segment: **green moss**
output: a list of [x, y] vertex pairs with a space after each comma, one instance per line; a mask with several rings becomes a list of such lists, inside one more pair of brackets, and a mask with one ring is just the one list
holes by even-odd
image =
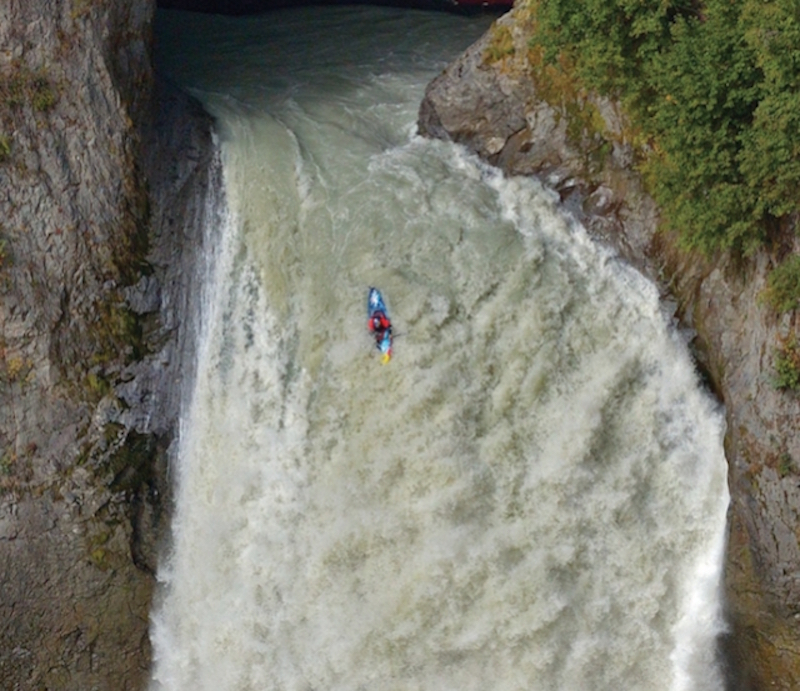
[[78, 399], [96, 403], [111, 392], [117, 383], [121, 366], [141, 360], [148, 352], [144, 331], [145, 316], [133, 312], [125, 303], [119, 292], [115, 290], [95, 304], [91, 314], [86, 316], [86, 322], [79, 331], [77, 327], [63, 339], [66, 345], [59, 354], [59, 364], [66, 381], [70, 382], [71, 393]]
[[151, 213], [145, 180], [132, 154], [129, 151], [129, 168], [132, 172], [124, 179], [125, 199], [125, 212], [114, 235], [118, 238], [113, 251], [114, 262], [124, 285], [133, 285], [144, 275], [152, 274], [152, 268], [147, 260], [151, 245], [150, 232], [151, 227], [150, 222]]
[[26, 103], [25, 92], [25, 80], [23, 79], [19, 66], [5, 79], [0, 80], [0, 93], [3, 97], [3, 104], [11, 108], [17, 108], [22, 106]]
[[780, 457], [778, 467], [778, 472], [780, 477], [784, 478], [788, 476], [792, 473], [793, 469], [793, 462], [791, 457], [787, 452], [783, 452]]
[[33, 109], [39, 112], [46, 112], [52, 109], [57, 100], [55, 91], [48, 78], [42, 73], [31, 77], [29, 87], [29, 96], [31, 105]]
[[110, 566], [108, 562], [108, 552], [105, 546], [109, 541], [111, 535], [108, 530], [102, 530], [94, 535], [88, 540], [89, 559], [96, 567], [102, 570], [107, 570]]
[[10, 476], [16, 461], [16, 456], [11, 450], [6, 450], [0, 457], [0, 475], [5, 476]]
[[515, 48], [512, 33], [508, 27], [495, 24], [490, 31], [490, 39], [484, 53], [484, 61], [489, 64], [494, 63], [511, 56], [515, 54]]
[[90, 393], [89, 400], [98, 401], [110, 392], [111, 386], [107, 379], [95, 372], [88, 372], [85, 383], [87, 392]]
[[97, 306], [97, 314], [94, 337], [96, 341], [95, 353], [89, 364], [102, 367], [116, 361], [122, 356], [123, 361], [127, 363], [140, 360], [146, 352], [143, 335], [142, 317], [134, 312], [117, 296], [113, 296]]
[[11, 259], [10, 254], [7, 249], [7, 244], [6, 240], [2, 236], [2, 226], [0, 226], [0, 271], [7, 267], [11, 265]]
[[774, 385], [779, 389], [784, 390], [797, 391], [800, 387], [800, 346], [795, 335], [791, 335], [775, 353], [775, 372]]
[[792, 255], [772, 270], [768, 277], [767, 286], [760, 297], [779, 314], [781, 314], [795, 310], [800, 306], [800, 255]]
[[76, 466], [84, 466], [89, 461], [93, 447], [90, 443], [84, 442], [81, 446], [80, 451], [76, 459]]
[[93, 564], [102, 570], [106, 570], [108, 567], [106, 556], [106, 551], [101, 547], [97, 547], [90, 552], [90, 559]]
[[35, 113], [46, 113], [54, 107], [58, 100], [58, 89], [45, 68], [41, 68], [35, 71], [18, 61], [14, 61], [0, 71], [0, 164], [10, 161], [13, 153], [12, 140], [9, 133], [23, 125], [25, 108], [29, 108]]
[[33, 362], [28, 358], [23, 357], [19, 355], [12, 355], [0, 359], [0, 381], [9, 384], [19, 384], [23, 385], [29, 382], [29, 376], [33, 368]]
[[115, 291], [111, 296], [95, 304], [92, 316], [87, 318], [88, 331], [75, 332], [65, 339], [69, 345], [60, 353], [59, 363], [73, 395], [79, 400], [96, 403], [111, 393], [117, 383], [120, 366], [140, 360], [148, 353], [143, 332], [143, 317], [130, 310]]
[[11, 144], [11, 140], [9, 136], [4, 133], [0, 132], [0, 163], [3, 163], [10, 159], [12, 151]]
[[0, 74], [0, 106], [13, 110], [28, 105], [38, 112], [47, 112], [57, 103], [57, 92], [45, 68], [34, 72], [19, 63], [13, 63], [11, 69], [5, 74]]

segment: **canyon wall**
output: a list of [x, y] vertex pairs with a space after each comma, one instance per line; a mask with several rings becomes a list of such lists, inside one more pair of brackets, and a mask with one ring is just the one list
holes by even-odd
[[0, 344], [0, 678], [4, 689], [139, 689], [145, 686], [150, 664], [148, 619], [155, 582], [156, 554], [169, 516], [169, 473], [185, 377], [191, 377], [191, 335], [204, 240], [201, 232], [211, 212], [206, 191], [218, 189], [220, 172], [211, 137], [211, 122], [198, 105], [165, 84], [155, 85], [150, 58], [154, 1], [8, 0], [0, 6]]
[[[169, 519], [169, 472], [184, 388], [192, 373], [191, 343], [207, 238], [201, 230], [213, 225], [220, 172], [208, 118], [195, 102], [154, 78], [151, 58], [153, 0], [6, 0], [0, 7], [0, 429], [0, 676], [4, 688], [136, 689], [145, 686], [150, 659], [147, 619], [154, 591], [156, 554]], [[726, 444], [732, 497], [725, 581], [730, 633], [722, 642], [732, 690], [800, 689], [800, 551], [798, 537], [800, 439], [795, 432], [800, 408], [797, 397], [773, 387], [775, 351], [799, 329], [795, 313], [778, 319], [759, 299], [768, 271], [782, 253], [797, 252], [796, 219], [787, 220], [783, 245], [745, 259], [699, 257], [681, 252], [674, 237], [657, 231], [658, 211], [634, 171], [632, 149], [624, 138], [623, 116], [613, 103], [586, 96], [552, 106], [537, 94], [525, 58], [526, 32], [513, 11], [499, 22], [519, 49], [499, 55], [491, 50], [495, 28], [431, 84], [420, 112], [421, 132], [460, 142], [511, 174], [537, 175], [560, 192], [567, 208], [660, 285], [697, 359], [699, 372], [727, 408]], [[574, 110], [589, 105], [601, 113], [612, 139], [575, 127]]]

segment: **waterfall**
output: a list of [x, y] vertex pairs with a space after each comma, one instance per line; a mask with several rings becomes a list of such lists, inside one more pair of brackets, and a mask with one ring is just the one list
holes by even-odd
[[[153, 614], [153, 690], [466, 689], [705, 691], [722, 688], [714, 642], [721, 629], [719, 586], [728, 498], [720, 410], [699, 384], [687, 349], [661, 309], [655, 288], [560, 209], [557, 197], [534, 179], [508, 178], [452, 144], [422, 139], [415, 132], [416, 109], [428, 81], [486, 28], [487, 19], [361, 7], [293, 10], [240, 20], [160, 12], [156, 31], [163, 69], [195, 94], [217, 119], [229, 211], [219, 234], [199, 341], [196, 383], [182, 426], [172, 543], [159, 571], [163, 597]], [[392, 362], [382, 365], [366, 328], [366, 293], [371, 284], [382, 288], [397, 334]]]

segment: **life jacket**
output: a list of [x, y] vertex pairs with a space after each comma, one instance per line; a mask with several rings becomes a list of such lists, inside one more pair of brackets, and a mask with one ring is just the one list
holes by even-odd
[[390, 328], [391, 324], [385, 314], [381, 312], [377, 312], [369, 320], [368, 327], [371, 332], [381, 332]]

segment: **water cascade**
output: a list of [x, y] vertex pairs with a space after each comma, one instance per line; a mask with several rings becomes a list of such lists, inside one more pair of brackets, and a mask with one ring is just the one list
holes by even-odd
[[[161, 564], [162, 598], [153, 615], [153, 691], [412, 691], [720, 691], [714, 640], [721, 630], [718, 594], [728, 496], [720, 411], [700, 386], [683, 342], [662, 313], [655, 288], [561, 212], [556, 197], [533, 179], [508, 178], [452, 145], [416, 136], [416, 111], [426, 83], [486, 28], [489, 20], [373, 7], [291, 10], [238, 20], [161, 11], [156, 34], [162, 68], [204, 102], [218, 122], [229, 210], [209, 283], [192, 403], [184, 414], [172, 543]], [[366, 294], [371, 284], [382, 289], [397, 333], [394, 358], [383, 366], [366, 328]]]

